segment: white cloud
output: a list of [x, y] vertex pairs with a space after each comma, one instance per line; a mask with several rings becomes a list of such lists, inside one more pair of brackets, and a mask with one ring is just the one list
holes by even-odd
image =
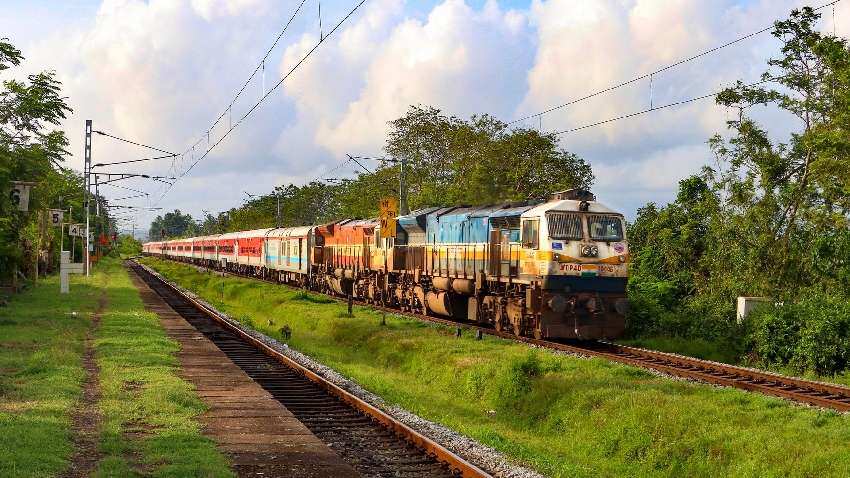
[[[401, 0], [370, 0], [245, 122], [168, 195], [163, 206], [191, 211], [223, 209], [240, 203], [243, 190], [263, 192], [284, 181], [305, 182], [338, 162], [344, 153], [376, 154], [382, 147], [388, 122], [414, 104], [429, 104], [461, 116], [487, 112], [511, 120], [580, 97], [766, 26], [773, 18], [782, 18], [802, 0], [715, 1], [677, 0], [531, 0], [527, 8], [508, 10], [495, 0], [473, 5], [462, 0], [434, 0], [433, 6]], [[97, 129], [180, 151], [200, 138], [261, 58], [298, 3], [269, 0], [104, 0], [94, 15], [69, 19], [66, 26], [51, 20], [42, 32], [35, 20], [27, 24], [33, 38], [19, 43], [30, 59], [26, 71], [56, 68], [76, 113], [65, 124], [74, 152], [81, 151], [83, 119], [92, 118]], [[727, 112], [708, 101], [668, 109], [561, 136], [562, 146], [588, 159], [595, 167], [598, 197], [630, 213], [647, 200], [663, 201], [672, 198], [679, 178], [696, 171], [710, 157], [704, 142], [711, 134], [723, 130]], [[778, 44], [766, 33], [755, 38], [652, 77], [654, 106], [708, 93], [737, 79], [754, 80]], [[524, 124], [550, 131], [568, 129], [644, 109], [650, 105], [649, 82], [644, 80]], [[265, 65], [265, 82], [268, 89], [319, 40], [316, 1], [309, 0]], [[96, 137], [95, 161], [141, 158], [147, 153]], [[348, 0], [323, 0], [323, 34], [348, 12], [353, 3]], [[259, 98], [264, 88], [259, 74], [233, 108], [234, 121]], [[837, 4], [835, 30], [850, 35], [850, 4]], [[131, 170], [163, 173], [164, 164], [140, 163]], [[825, 9], [822, 29], [832, 31], [832, 11]], [[213, 143], [229, 121], [227, 115], [211, 134]], [[1, 6], [0, 19], [15, 18], [5, 6]], [[139, 181], [126, 183], [129, 187], [151, 187]], [[79, 153], [70, 164], [81, 168]], [[191, 156], [177, 166], [185, 169]]]
[[[295, 100], [299, 116], [315, 124], [314, 142], [337, 155], [350, 151], [375, 152], [382, 146], [388, 122], [402, 115], [410, 105], [426, 104], [444, 108], [451, 113], [467, 114], [484, 111], [504, 115], [509, 113], [521, 88], [529, 45], [524, 17], [517, 12], [503, 12], [492, 2], [481, 11], [474, 10], [460, 0], [448, 0], [435, 7], [425, 20], [403, 17], [398, 0], [373, 3], [365, 14], [341, 34], [340, 41], [322, 51], [322, 58], [308, 64], [286, 88], [287, 94]], [[308, 36], [287, 50], [281, 70], [286, 71], [316, 39]]]

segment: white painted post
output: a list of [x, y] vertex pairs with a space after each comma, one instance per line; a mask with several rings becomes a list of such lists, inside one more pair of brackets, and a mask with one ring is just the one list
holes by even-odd
[[770, 304], [771, 300], [770, 298], [762, 297], [737, 297], [737, 321], [740, 325], [747, 317], [751, 313], [757, 308], [766, 304]]
[[60, 268], [60, 294], [69, 294], [69, 274], [81, 274], [85, 272], [84, 263], [70, 263], [70, 251], [61, 251]]

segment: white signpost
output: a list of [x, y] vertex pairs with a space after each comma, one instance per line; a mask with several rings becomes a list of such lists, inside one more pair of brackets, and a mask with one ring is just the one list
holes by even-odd
[[86, 229], [85, 224], [69, 224], [68, 232], [69, 236], [82, 237], [86, 237]]
[[51, 209], [47, 212], [49, 212], [49, 217], [51, 226], [56, 227], [62, 227], [63, 222], [64, 211], [60, 209]]
[[60, 276], [60, 293], [65, 294], [69, 294], [69, 274], [80, 274], [84, 273], [84, 263], [70, 263], [70, 251], [61, 251]]
[[37, 183], [24, 181], [13, 181], [11, 189], [9, 193], [10, 198], [17, 207], [19, 211], [28, 212], [30, 189]]

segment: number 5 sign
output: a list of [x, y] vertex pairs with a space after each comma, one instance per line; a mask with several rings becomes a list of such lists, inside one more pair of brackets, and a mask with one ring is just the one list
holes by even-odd
[[63, 210], [57, 209], [51, 209], [47, 212], [49, 212], [50, 222], [53, 227], [61, 227], [63, 219]]

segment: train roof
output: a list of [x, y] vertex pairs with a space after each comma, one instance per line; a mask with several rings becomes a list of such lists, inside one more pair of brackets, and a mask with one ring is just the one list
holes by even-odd
[[294, 236], [298, 237], [302, 236], [306, 236], [310, 233], [311, 229], [316, 226], [296, 226], [292, 227], [288, 227], [276, 228], [268, 230], [267, 235], [269, 237], [287, 237]]
[[[540, 204], [535, 207], [529, 209], [521, 215], [524, 217], [533, 217], [542, 215], [548, 212], [580, 212], [580, 204], [584, 201], [574, 200], [556, 200]], [[588, 208], [585, 212], [605, 214], [613, 214], [622, 215], [621, 213], [612, 209], [597, 201], [587, 201]]]

